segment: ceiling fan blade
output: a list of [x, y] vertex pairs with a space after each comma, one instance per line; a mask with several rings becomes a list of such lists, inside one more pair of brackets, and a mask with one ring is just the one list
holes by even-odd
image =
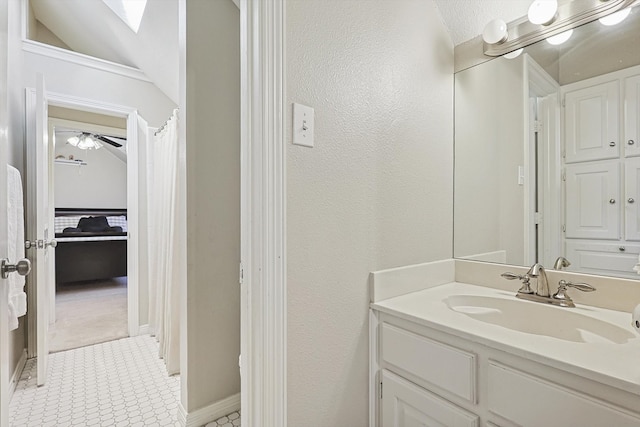
[[117, 142], [111, 140], [104, 136], [100, 135], [94, 135], [95, 138], [101, 141], [111, 145], [118, 148], [122, 147], [123, 145]]
[[102, 134], [99, 136], [102, 136], [114, 139], [119, 139], [125, 141], [128, 139], [126, 137], [122, 137], [110, 135], [106, 135]]

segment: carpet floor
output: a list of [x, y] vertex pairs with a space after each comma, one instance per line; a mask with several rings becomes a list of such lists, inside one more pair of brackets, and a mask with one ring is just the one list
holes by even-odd
[[56, 323], [49, 325], [49, 349], [52, 353], [86, 346], [122, 338], [128, 337], [127, 312], [127, 277], [122, 277], [101, 281], [81, 282], [66, 284], [59, 284], [56, 294]]

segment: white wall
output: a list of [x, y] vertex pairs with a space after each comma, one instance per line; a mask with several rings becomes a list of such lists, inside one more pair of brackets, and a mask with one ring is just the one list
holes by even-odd
[[186, 190], [187, 282], [182, 309], [187, 315], [181, 331], [181, 365], [182, 405], [189, 413], [241, 392], [238, 363], [240, 348], [240, 289], [239, 282], [240, 242], [240, 17], [238, 9], [231, 0], [197, 1], [181, 0], [180, 6], [183, 61], [181, 68], [180, 97], [180, 117], [187, 119], [180, 127], [181, 143], [186, 145]]
[[286, 13], [287, 67], [287, 104], [298, 102], [315, 107], [315, 148], [287, 146], [288, 426], [368, 426], [368, 272], [402, 265], [449, 258], [452, 254], [453, 152], [453, 46], [433, 1], [407, 0], [288, 0]]
[[127, 164], [115, 156], [106, 149], [92, 150], [80, 150], [72, 146], [63, 144], [56, 147], [55, 154], [67, 157], [71, 154], [77, 159], [81, 159], [87, 162], [87, 166], [80, 166], [54, 163], [54, 186], [55, 208], [127, 208]]

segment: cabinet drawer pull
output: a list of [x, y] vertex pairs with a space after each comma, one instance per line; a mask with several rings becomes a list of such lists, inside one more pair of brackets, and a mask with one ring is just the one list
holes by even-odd
[[628, 203], [632, 204], [636, 201], [632, 198], [629, 198], [628, 201]]
[[616, 145], [616, 143], [612, 141], [612, 142], [609, 143], [610, 148], [611, 147], [615, 147]]
[[635, 141], [631, 139], [629, 140], [628, 141], [628, 145], [634, 145], [635, 143]]
[[611, 204], [615, 204], [616, 202], [616, 200], [612, 198], [612, 199], [609, 200], [610, 205]]
[[623, 246], [620, 246], [619, 249], [619, 251], [623, 252], [627, 249]]

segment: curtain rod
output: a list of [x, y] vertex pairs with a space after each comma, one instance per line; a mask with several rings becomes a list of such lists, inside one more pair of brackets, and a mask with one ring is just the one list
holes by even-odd
[[175, 117], [176, 117], [179, 110], [180, 109], [174, 109], [172, 114], [170, 118], [168, 119], [154, 132], [154, 136], [158, 135], [160, 133], [165, 129], [169, 122], [171, 120]]

